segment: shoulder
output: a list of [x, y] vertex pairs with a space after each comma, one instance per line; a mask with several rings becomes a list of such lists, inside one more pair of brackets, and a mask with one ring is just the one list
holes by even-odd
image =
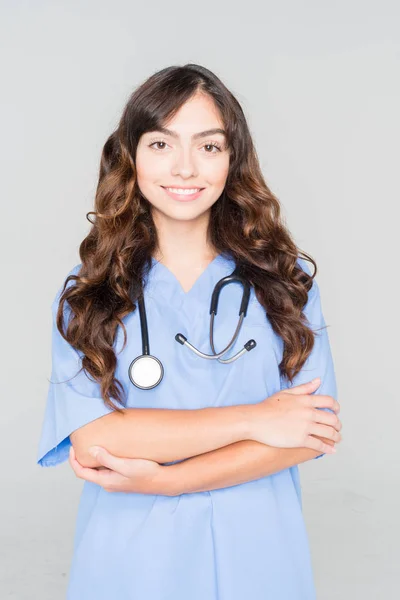
[[[53, 299], [52, 304], [52, 308], [53, 312], [57, 310], [60, 298], [63, 292], [65, 283], [70, 275], [76, 275], [79, 273], [82, 263], [78, 263], [69, 270], [65, 275], [62, 281], [59, 283], [57, 291]], [[72, 285], [74, 282], [73, 278], [67, 282], [66, 289]]]
[[302, 257], [298, 257], [297, 259], [297, 263], [301, 269], [305, 272], [310, 275], [312, 275], [311, 269], [309, 261], [307, 261], [303, 258]]
[[[314, 276], [313, 280], [312, 285], [308, 292], [308, 299], [305, 307], [303, 308], [305, 309], [315, 302], [314, 301], [319, 299], [320, 293], [318, 282], [316, 277]], [[297, 257], [297, 263], [302, 270], [309, 275], [312, 276], [312, 273], [310, 263], [301, 257]]]
[[[59, 282], [58, 292], [61, 293], [65, 283], [67, 280], [69, 276], [78, 274], [82, 265], [81, 263], [78, 263], [69, 270], [64, 276], [60, 283]], [[70, 280], [69, 280], [66, 287], [73, 285], [74, 280], [72, 279]]]

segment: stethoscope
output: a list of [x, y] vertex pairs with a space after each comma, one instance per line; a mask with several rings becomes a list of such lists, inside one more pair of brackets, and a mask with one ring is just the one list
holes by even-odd
[[[244, 319], [247, 313], [250, 295], [250, 284], [238, 273], [240, 269], [236, 268], [231, 274], [218, 281], [213, 290], [210, 307], [210, 343], [213, 354], [205, 354], [193, 346], [182, 333], [177, 333], [174, 340], [187, 347], [200, 357], [207, 359], [215, 359], [224, 364], [230, 363], [241, 357], [244, 353], [252, 350], [256, 345], [255, 339], [250, 339], [239, 352], [227, 359], [220, 358], [233, 346], [237, 339]], [[138, 299], [142, 344], [142, 354], [134, 359], [130, 364], [128, 371], [130, 381], [138, 388], [147, 390], [156, 387], [162, 380], [164, 373], [164, 369], [160, 360], [150, 354], [149, 339], [146, 313], [144, 300], [143, 291]], [[217, 312], [220, 290], [230, 283], [240, 283], [243, 288], [242, 299], [239, 312], [239, 320], [234, 335], [226, 347], [219, 353], [215, 352], [214, 339], [214, 319]]]

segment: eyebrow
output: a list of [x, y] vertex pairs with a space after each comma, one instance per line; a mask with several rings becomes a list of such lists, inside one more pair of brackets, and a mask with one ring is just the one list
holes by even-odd
[[[207, 137], [211, 135], [220, 134], [226, 137], [226, 131], [220, 128], [213, 128], [208, 130], [196, 133], [192, 135], [192, 139], [195, 140], [203, 137]], [[179, 138], [178, 133], [172, 130], [162, 127], [154, 130], [153, 131], [159, 132], [172, 137], [176, 139]]]

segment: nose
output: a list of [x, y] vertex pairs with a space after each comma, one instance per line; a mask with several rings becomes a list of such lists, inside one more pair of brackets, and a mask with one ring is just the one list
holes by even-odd
[[184, 178], [188, 178], [193, 176], [197, 176], [197, 168], [190, 148], [186, 149], [182, 148], [177, 150], [171, 172], [172, 175], [178, 175]]

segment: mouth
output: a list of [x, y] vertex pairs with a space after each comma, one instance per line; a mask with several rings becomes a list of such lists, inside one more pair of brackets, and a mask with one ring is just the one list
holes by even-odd
[[201, 194], [205, 188], [177, 188], [160, 186], [170, 197], [181, 202], [186, 202], [197, 199]]

